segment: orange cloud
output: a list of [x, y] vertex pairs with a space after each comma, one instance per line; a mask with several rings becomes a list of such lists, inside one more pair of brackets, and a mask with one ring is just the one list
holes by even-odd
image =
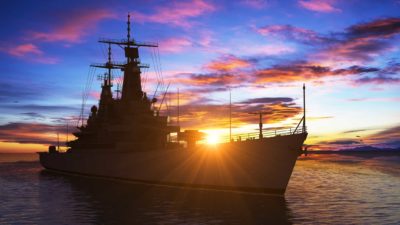
[[203, 0], [191, 0], [193, 1], [176, 2], [172, 2], [167, 6], [158, 7], [155, 13], [151, 14], [145, 14], [138, 12], [133, 12], [134, 19], [143, 22], [149, 22], [158, 23], [176, 26], [181, 27], [188, 28], [192, 26], [192, 23], [188, 20], [191, 18], [200, 16], [206, 13], [214, 11], [216, 7], [210, 3]]
[[46, 151], [48, 148], [49, 147], [41, 144], [23, 144], [11, 142], [1, 142], [0, 140], [0, 153], [33, 153], [41, 151]]
[[[245, 125], [258, 123], [258, 117], [254, 115], [248, 114], [251, 112], [255, 112], [260, 111], [267, 112], [267, 114], [264, 118], [264, 122], [269, 124], [278, 123], [292, 117], [296, 116], [302, 112], [302, 109], [291, 101], [292, 99], [288, 102], [282, 102], [282, 99], [286, 101], [286, 98], [279, 98], [275, 99], [269, 99], [268, 103], [264, 103], [265, 99], [261, 99], [264, 101], [253, 103], [235, 103], [232, 107], [232, 121], [233, 127], [239, 127]], [[191, 104], [194, 102], [191, 102], [186, 105], [181, 105], [180, 112], [180, 121], [182, 126], [186, 129], [200, 129], [223, 128], [228, 126], [229, 122], [229, 108], [227, 104], [209, 104], [205, 103]], [[254, 99], [249, 101], [254, 102]], [[197, 96], [201, 96], [198, 93]]]
[[212, 61], [204, 66], [207, 69], [214, 71], [224, 71], [222, 72], [232, 71], [240, 69], [250, 68], [253, 64], [251, 61], [242, 59], [237, 57], [233, 55], [227, 55], [220, 57], [218, 60]]
[[318, 80], [325, 77], [340, 76], [358, 76], [364, 74], [373, 73], [377, 73], [382, 70], [378, 68], [369, 67], [365, 67], [354, 65], [346, 68], [334, 69], [330, 67], [306, 62], [295, 62], [291, 64], [281, 65], [276, 65], [269, 68], [261, 69], [255, 72], [256, 83], [264, 83], [268, 82], [275, 83], [285, 83], [298, 81], [311, 80]]
[[63, 125], [53, 125], [38, 123], [9, 123], [4, 125], [0, 125], [0, 141], [3, 142], [19, 143], [24, 144], [56, 144], [57, 140], [56, 135], [58, 132], [60, 135], [60, 142], [62, 137], [66, 137], [66, 127]]

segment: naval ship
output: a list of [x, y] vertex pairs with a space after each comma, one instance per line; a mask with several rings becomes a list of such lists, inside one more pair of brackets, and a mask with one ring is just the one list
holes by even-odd
[[[258, 113], [260, 118], [259, 131], [255, 134], [244, 134], [230, 135], [226, 142], [209, 147], [197, 143], [204, 138], [205, 134], [197, 130], [181, 130], [181, 126], [169, 124], [167, 116], [162, 116], [155, 106], [157, 98], [150, 99], [142, 89], [141, 73], [148, 65], [140, 63], [139, 48], [157, 48], [158, 44], [143, 42], [138, 42], [130, 36], [130, 18], [128, 14], [127, 29], [127, 38], [119, 40], [99, 39], [99, 43], [108, 45], [108, 59], [106, 63], [92, 64], [93, 67], [105, 69], [106, 73], [102, 78], [101, 93], [98, 106], [92, 106], [86, 123], [79, 126], [77, 132], [72, 133], [77, 139], [67, 142], [68, 151], [58, 151], [55, 146], [50, 146], [47, 152], [39, 152], [41, 165], [46, 169], [55, 172], [143, 183], [154, 185], [164, 185], [180, 187], [262, 193], [283, 195], [285, 191], [297, 159], [303, 153], [302, 148], [304, 142], [307, 137], [305, 111], [297, 126], [291, 129], [269, 132], [263, 129], [262, 118], [263, 112]], [[113, 96], [112, 88], [113, 84], [112, 70], [121, 70], [123, 74], [122, 92], [120, 97]], [[124, 52], [125, 61], [121, 63], [113, 62], [111, 58], [111, 45], [116, 45], [122, 48]], [[303, 85], [303, 102], [305, 89]], [[173, 134], [178, 138], [172, 139]]]

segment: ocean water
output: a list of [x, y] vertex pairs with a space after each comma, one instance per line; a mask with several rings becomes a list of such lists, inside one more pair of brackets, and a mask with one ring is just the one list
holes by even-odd
[[400, 156], [375, 156], [311, 155], [298, 160], [287, 190], [285, 197], [205, 190], [197, 190], [144, 185], [53, 174], [42, 170], [35, 154], [0, 154], [0, 224], [400, 224]]

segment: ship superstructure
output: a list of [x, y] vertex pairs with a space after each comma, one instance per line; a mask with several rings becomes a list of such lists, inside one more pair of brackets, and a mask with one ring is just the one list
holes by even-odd
[[[167, 116], [160, 115], [158, 110], [152, 107], [156, 102], [156, 98], [150, 99], [142, 89], [141, 78], [141, 68], [149, 68], [149, 65], [140, 63], [139, 48], [155, 48], [159, 46], [154, 43], [137, 42], [130, 36], [130, 17], [128, 14], [128, 21], [127, 38], [122, 40], [101, 39], [99, 42], [108, 45], [108, 61], [105, 63], [92, 64], [93, 67], [106, 69], [107, 72], [101, 77], [103, 81], [99, 103], [99, 107], [93, 106], [86, 125], [78, 127], [80, 131], [73, 134], [78, 138], [68, 143], [72, 151], [141, 151], [146, 150], [161, 149], [166, 147], [172, 147], [171, 143], [167, 146], [167, 134], [179, 132], [179, 126], [167, 126]], [[123, 70], [123, 83], [121, 98], [113, 98], [112, 89], [113, 83], [112, 70]], [[119, 63], [111, 61], [111, 45], [116, 45], [123, 48], [125, 55], [125, 62]], [[134, 146], [134, 148], [126, 148], [130, 146]]]

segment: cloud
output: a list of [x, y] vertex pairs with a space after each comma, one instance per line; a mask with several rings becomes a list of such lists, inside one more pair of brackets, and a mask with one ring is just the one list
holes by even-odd
[[276, 103], [289, 102], [293, 102], [293, 100], [292, 98], [284, 97], [279, 97], [271, 98], [266, 97], [262, 98], [256, 98], [250, 99], [240, 102], [240, 104], [249, 104], [262, 103], [267, 104]]
[[323, 78], [339, 76], [344, 77], [356, 77], [352, 82], [356, 84], [363, 82], [362, 80], [358, 81], [363, 74], [370, 74], [381, 73], [381, 68], [367, 67], [356, 65], [335, 69], [329, 66], [323, 66], [316, 63], [301, 61], [288, 62], [285, 64], [278, 64], [263, 68], [256, 68], [258, 59], [244, 59], [231, 55], [227, 56], [223, 56], [202, 66], [212, 72], [206, 73], [179, 73], [174, 75], [173, 82], [188, 85], [197, 86], [232, 87], [236, 85], [244, 86], [267, 83], [286, 83], [310, 80], [317, 81]]
[[314, 31], [303, 28], [297, 27], [290, 25], [269, 25], [258, 28], [256, 28], [256, 32], [264, 36], [269, 37], [273, 37], [281, 39], [283, 38], [287, 39], [292, 40], [309, 43], [313, 43], [321, 41], [325, 39], [319, 35], [315, 32]]
[[321, 51], [316, 53], [313, 57], [316, 60], [324, 61], [328, 61], [336, 63], [362, 63], [370, 61], [374, 59], [382, 53], [388, 52], [393, 50], [393, 45], [389, 41], [383, 40], [378, 39], [374, 37], [368, 38], [354, 38], [346, 39], [342, 41], [330, 44], [330, 45]]
[[74, 107], [75, 106], [56, 105], [47, 105], [29, 104], [18, 104], [14, 105], [9, 105], [9, 108], [11, 108], [23, 110], [34, 111], [46, 112], [53, 111], [73, 111], [79, 109], [78, 106]]
[[400, 81], [400, 64], [394, 59], [388, 62], [386, 66], [380, 68], [364, 66], [386, 53], [395, 50], [396, 37], [400, 35], [400, 18], [382, 18], [349, 26], [342, 32], [331, 33], [327, 35], [319, 34], [313, 31], [288, 25], [269, 25], [256, 29], [257, 32], [265, 36], [276, 36], [307, 44], [312, 44], [316, 49], [308, 55], [306, 60], [299, 62], [295, 62], [283, 64], [277, 64], [266, 68], [255, 70], [255, 76], [259, 82], [290, 82], [302, 79], [313, 80], [329, 76], [344, 76], [353, 75], [349, 82], [355, 85], [372, 84], [398, 84]]
[[290, 46], [284, 45], [285, 44], [273, 43], [275, 44], [261, 45], [255, 45], [239, 46], [236, 52], [240, 52], [241, 55], [249, 55], [262, 57], [267, 56], [280, 56], [286, 54], [295, 53], [296, 49]]
[[359, 84], [357, 85], [364, 84], [396, 84], [400, 83], [400, 78], [390, 77], [380, 76], [377, 76], [373, 77], [366, 77], [360, 78], [356, 80], [355, 79], [355, 84]]
[[358, 129], [354, 130], [350, 130], [342, 132], [342, 133], [346, 134], [351, 133], [358, 133], [362, 132], [369, 131], [369, 129]]
[[45, 85], [30, 81], [17, 79], [17, 78], [8, 79], [4, 78], [0, 80], [0, 103], [9, 103], [22, 100], [31, 100], [38, 99], [42, 97], [47, 94], [47, 91], [52, 88]]
[[358, 144], [362, 143], [358, 140], [347, 139], [345, 140], [339, 140], [327, 142], [322, 142], [318, 144], [321, 144], [336, 145], [351, 145]]
[[334, 0], [300, 0], [299, 3], [300, 6], [304, 8], [312, 11], [325, 13], [340, 12], [341, 10], [337, 8], [334, 7], [333, 4], [336, 1]]
[[213, 86], [221, 86], [233, 84], [238, 84], [242, 82], [240, 78], [241, 76], [237, 74], [234, 75], [229, 73], [210, 73], [200, 74], [189, 73], [185, 74], [181, 74], [181, 76], [185, 76], [176, 80], [176, 82], [183, 84], [195, 85], [198, 86], [202, 85]]
[[[340, 139], [332, 141], [325, 141], [317, 143], [318, 148], [322, 149], [333, 150], [347, 149], [351, 149], [355, 147], [367, 147], [371, 146], [381, 148], [400, 148], [400, 126], [395, 126], [393, 127], [386, 128], [380, 131], [370, 135], [366, 136], [358, 136], [357, 135], [358, 139]], [[360, 133], [375, 130], [379, 130], [377, 129], [357, 129], [353, 130], [342, 132], [344, 134]]]
[[[24, 43], [26, 44], [21, 44], [9, 47], [0, 47], [0, 51], [4, 52], [12, 56], [23, 59], [29, 61], [41, 63], [46, 64], [54, 64], [58, 62], [59, 60], [58, 58], [45, 56], [43, 51], [36, 45], [31, 43]], [[8, 44], [8, 46], [12, 45], [13, 44]]]
[[[267, 113], [264, 120], [264, 123], [278, 123], [282, 121], [295, 116], [302, 112], [301, 108], [292, 102], [271, 102], [267, 104], [260, 103], [256, 104], [249, 104], [235, 103], [232, 107], [232, 123], [234, 127], [238, 127], [242, 125], [251, 124], [258, 124], [258, 116], [249, 114], [255, 112], [262, 111]], [[185, 105], [181, 107], [181, 113], [180, 120], [183, 126], [189, 128], [204, 129], [228, 127], [229, 119], [229, 108], [226, 104], [222, 105], [205, 104], [193, 105]]]
[[307, 29], [290, 25], [269, 25], [258, 28], [254, 28], [256, 32], [264, 36], [281, 39], [285, 39], [309, 45], [317, 49], [315, 52], [310, 54], [309, 60], [315, 62], [332, 65], [355, 64], [365, 63], [374, 60], [378, 56], [397, 49], [393, 40], [400, 32], [400, 18], [394, 17], [389, 18], [382, 18], [349, 26], [342, 32], [334, 32], [327, 34], [323, 34]]
[[281, 65], [275, 65], [271, 67], [257, 70], [254, 74], [257, 82], [260, 83], [270, 82], [277, 83], [284, 83], [289, 82], [309, 80], [318, 79], [330, 76], [335, 76], [358, 75], [378, 71], [379, 69], [375, 68], [363, 67], [356, 65], [351, 66], [346, 68], [337, 69], [333, 69], [327, 66], [323, 66], [306, 62], [299, 61]]
[[372, 22], [362, 23], [351, 26], [345, 30], [345, 32], [334, 34], [335, 37], [330, 38], [330, 41], [326, 42], [327, 47], [323, 50], [315, 55], [315, 58], [322, 58], [323, 60], [351, 62], [367, 62], [373, 60], [378, 56], [395, 49], [393, 39], [396, 35], [400, 34], [400, 18], [384, 18], [371, 21]]
[[350, 27], [347, 30], [347, 35], [351, 38], [376, 37], [375, 38], [379, 37], [382, 38], [390, 38], [400, 33], [400, 18], [396, 18], [392, 17], [393, 18], [386, 18], [380, 19], [365, 23], [358, 24]]
[[168, 53], [176, 53], [180, 52], [187, 51], [189, 47], [193, 46], [193, 44], [189, 39], [185, 38], [182, 38], [177, 37], [173, 38], [165, 39], [159, 42], [159, 49], [161, 52]]
[[35, 45], [30, 43], [27, 44], [22, 44], [17, 46], [13, 48], [10, 48], [8, 52], [11, 55], [19, 57], [22, 57], [28, 54], [41, 55], [44, 53]]
[[359, 78], [354, 81], [354, 83], [358, 85], [363, 84], [392, 84], [394, 85], [400, 83], [400, 63], [394, 61], [390, 61], [385, 67], [381, 69], [373, 76], [367, 76]]
[[245, 69], [250, 67], [254, 65], [254, 62], [250, 60], [246, 60], [235, 56], [233, 55], [224, 55], [219, 58], [220, 59], [214, 60], [205, 65], [204, 68], [205, 68], [212, 71], [226, 72], [233, 71], [241, 69]]
[[188, 28], [192, 26], [191, 18], [194, 18], [216, 10], [216, 7], [210, 3], [203, 0], [191, 0], [193, 1], [177, 2], [171, 2], [166, 6], [158, 6], [153, 14], [144, 14], [140, 12], [132, 12], [134, 20], [142, 22], [148, 22], [164, 24], [174, 26]]
[[20, 113], [25, 116], [26, 116], [30, 119], [44, 119], [45, 117], [45, 116], [39, 113], [33, 112], [27, 112], [23, 113]]
[[83, 37], [93, 30], [97, 23], [102, 20], [112, 18], [116, 18], [116, 14], [114, 12], [104, 9], [89, 9], [85, 10], [70, 11], [57, 17], [54, 21], [55, 22], [54, 27], [56, 27], [46, 32], [40, 31], [30, 31], [28, 39], [49, 42], [57, 42], [59, 41], [71, 43], [77, 43], [81, 42]]
[[[39, 121], [44, 121], [53, 123], [57, 123], [61, 121], [65, 121], [68, 120], [73, 121], [78, 119], [71, 115], [78, 115], [80, 111], [80, 105], [49, 105], [27, 104], [23, 104], [16, 102], [14, 103], [4, 104], [0, 104], [0, 107], [3, 109], [0, 115], [14, 115], [11, 117], [17, 117], [22, 120]], [[64, 120], [60, 120], [59, 116], [63, 116]], [[88, 113], [86, 109], [85, 114]]]
[[44, 145], [56, 144], [57, 140], [56, 139], [56, 134], [60, 133], [61, 136], [65, 136], [66, 129], [65, 125], [54, 125], [38, 123], [23, 123], [19, 122], [17, 123], [8, 123], [0, 126], [0, 141], [5, 142], [11, 142], [24, 144], [28, 143], [35, 144], [46, 144]]
[[[228, 126], [229, 111], [228, 100], [228, 95], [225, 101], [210, 99], [209, 95], [211, 91], [229, 91], [226, 87], [203, 87], [196, 89], [180, 89], [180, 119], [181, 125], [187, 129], [200, 129], [223, 128]], [[248, 113], [262, 111], [267, 113], [264, 122], [267, 123], [279, 123], [279, 122], [298, 115], [303, 110], [294, 101], [294, 99], [285, 97], [277, 97], [275, 98], [256, 98], [234, 103], [232, 105], [232, 122], [234, 127], [237, 127], [248, 124], [258, 124], [258, 117]], [[177, 110], [176, 105], [176, 92], [170, 94], [175, 97], [172, 101], [168, 100], [171, 104], [169, 104], [169, 114], [172, 120], [176, 121], [176, 114]], [[164, 106], [164, 113], [166, 113], [166, 109]]]
[[352, 98], [348, 99], [348, 101], [357, 102], [367, 102], [365, 101], [372, 102], [400, 102], [400, 97], [387, 97], [377, 98], [373, 97], [375, 98]]
[[400, 147], [400, 126], [393, 126], [395, 127], [391, 127], [384, 129], [384, 130], [371, 135], [363, 139], [367, 144], [385, 147], [398, 148]]

